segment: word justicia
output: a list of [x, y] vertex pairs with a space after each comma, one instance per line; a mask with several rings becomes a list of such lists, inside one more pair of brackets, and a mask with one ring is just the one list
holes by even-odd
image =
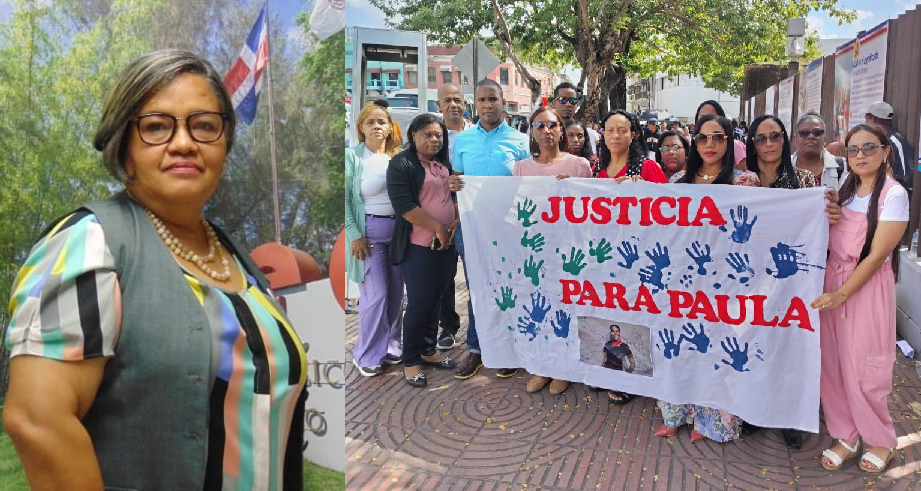
[[727, 222], [711, 197], [704, 196], [698, 200], [690, 197], [672, 197], [668, 196], [639, 198], [632, 196], [612, 197], [571, 197], [552, 196], [548, 198], [549, 210], [539, 216], [545, 223], [555, 223], [562, 219], [570, 223], [581, 224], [588, 220], [596, 224], [607, 224], [613, 220], [620, 225], [629, 225], [633, 223], [638, 211], [639, 217], [638, 226], [662, 225], [674, 225], [682, 227], [702, 227], [705, 221], [711, 226], [724, 226]]

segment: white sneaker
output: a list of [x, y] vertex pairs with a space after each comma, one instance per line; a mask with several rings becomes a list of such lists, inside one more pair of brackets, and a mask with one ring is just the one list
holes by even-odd
[[366, 377], [370, 377], [380, 375], [384, 372], [381, 365], [376, 365], [368, 367], [362, 367], [358, 365], [357, 361], [353, 359], [353, 364], [361, 375]]

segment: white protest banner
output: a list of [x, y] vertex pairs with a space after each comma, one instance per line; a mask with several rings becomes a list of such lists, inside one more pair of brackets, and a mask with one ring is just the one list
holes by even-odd
[[767, 88], [765, 94], [765, 109], [764, 114], [771, 115], [775, 115], [775, 95], [777, 88], [776, 84]]
[[885, 21], [857, 38], [853, 45], [853, 55], [850, 92], [850, 103], [851, 114], [848, 129], [865, 122], [865, 115], [867, 110], [872, 103], [883, 100], [888, 40], [888, 21]]
[[823, 70], [823, 59], [819, 58], [808, 65], [805, 78], [805, 88], [802, 89], [803, 97], [801, 101], [801, 106], [800, 117], [807, 112], [821, 112], [821, 94]]
[[835, 53], [834, 78], [835, 82], [833, 136], [835, 141], [843, 143], [847, 132], [850, 127], [849, 122], [852, 118], [850, 89], [854, 54], [853, 46], [856, 39], [838, 47]]
[[[458, 194], [469, 282], [484, 364], [491, 367], [523, 367], [532, 373], [659, 398], [674, 403], [693, 403], [727, 410], [756, 425], [818, 431], [820, 353], [818, 312], [807, 305], [822, 293], [828, 229], [822, 189], [785, 190], [723, 185], [658, 184], [600, 179], [556, 179], [548, 177], [465, 177], [465, 189]], [[636, 367], [631, 373], [603, 367], [601, 361], [614, 323], [619, 327], [622, 340], [633, 354]]]

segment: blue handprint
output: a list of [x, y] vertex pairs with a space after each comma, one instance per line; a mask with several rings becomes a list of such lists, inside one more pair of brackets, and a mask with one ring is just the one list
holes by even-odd
[[567, 338], [568, 336], [571, 319], [571, 316], [562, 310], [558, 310], [555, 315], [556, 321], [551, 320], [551, 326], [554, 330], [554, 334], [559, 338]]
[[526, 317], [518, 317], [518, 324], [519, 332], [523, 334], [530, 335], [529, 341], [533, 341], [536, 337], [538, 333], [539, 329], [535, 323]]
[[638, 247], [626, 241], [622, 241], [622, 245], [616, 249], [624, 259], [624, 263], [618, 261], [618, 265], [627, 269], [631, 269], [634, 263], [639, 260]]
[[673, 357], [679, 357], [681, 339], [676, 344], [675, 339], [674, 331], [667, 329], [659, 330], [659, 336], [664, 348], [664, 355], [666, 359], [670, 359]]
[[679, 344], [685, 339], [695, 346], [687, 348], [690, 350], [695, 350], [701, 353], [706, 353], [710, 344], [710, 339], [704, 332], [703, 324], [700, 324], [700, 332], [697, 332], [691, 323], [689, 323], [682, 327], [685, 333], [686, 334], [682, 334], [679, 339]]
[[747, 207], [741, 205], [737, 207], [737, 213], [730, 209], [730, 213], [733, 223], [735, 229], [730, 238], [737, 243], [745, 243], [750, 239], [752, 228], [756, 222], [758, 217], [754, 215], [751, 223], [748, 223], [748, 211]]
[[533, 321], [539, 323], [543, 322], [546, 315], [550, 308], [546, 301], [546, 298], [539, 292], [535, 292], [531, 294], [531, 307], [530, 311], [526, 305], [524, 309]]
[[794, 249], [803, 245], [790, 246], [782, 243], [778, 243], [776, 247], [771, 247], [770, 249], [776, 268], [776, 273], [769, 268], [765, 268], [767, 273], [778, 279], [783, 279], [794, 275], [799, 271], [806, 271], [811, 267], [821, 269], [825, 269], [819, 266], [799, 261], [807, 256], [803, 253]]
[[[748, 282], [754, 274], [754, 270], [750, 267], [748, 254], [730, 253], [726, 260], [727, 263], [739, 274], [738, 281], [742, 284], [747, 284]], [[726, 275], [731, 279], [737, 279], [734, 274]]]
[[526, 230], [520, 242], [523, 247], [531, 247], [534, 252], [538, 252], [542, 251], [545, 241], [542, 234], [538, 233], [529, 239], [528, 235], [528, 231]]
[[653, 249], [645, 251], [645, 255], [652, 261], [656, 269], [662, 269], [671, 265], [668, 254], [668, 248], [663, 246], [658, 242], [656, 242], [656, 247]]
[[638, 274], [642, 283], [648, 283], [654, 287], [652, 292], [656, 293], [667, 288], [663, 280], [663, 269], [671, 265], [668, 253], [668, 249], [657, 242], [655, 248], [650, 250], [645, 251], [645, 255], [654, 262], [651, 266], [641, 269]]
[[733, 337], [734, 338], [727, 337], [725, 341], [721, 341], [721, 345], [725, 352], [729, 355], [732, 360], [732, 363], [725, 359], [722, 360], [724, 364], [731, 366], [734, 369], [739, 372], [750, 371], [746, 368], [744, 368], [748, 361], [748, 354], [749, 344], [746, 342], [743, 349], [740, 348], [737, 338]]
[[[712, 262], [712, 258], [710, 254], [711, 250], [709, 244], [704, 244], [703, 248], [698, 240], [692, 244], [693, 251], [691, 248], [686, 248], [687, 253], [695, 262], [698, 268], [697, 270], [698, 274], [703, 275], [707, 274], [706, 265], [707, 263]], [[688, 269], [693, 269], [693, 267], [689, 265]]]
[[524, 202], [517, 203], [517, 219], [521, 221], [524, 227], [529, 227], [539, 222], [536, 221], [532, 221], [531, 218], [537, 208], [537, 207], [530, 198], [526, 198]]

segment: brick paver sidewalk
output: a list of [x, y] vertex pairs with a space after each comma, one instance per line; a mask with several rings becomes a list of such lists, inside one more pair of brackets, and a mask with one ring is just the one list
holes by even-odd
[[[835, 473], [822, 469], [818, 456], [833, 443], [823, 426], [819, 435], [805, 434], [803, 449], [788, 451], [778, 430], [765, 430], [724, 445], [707, 440], [691, 444], [687, 427], [671, 438], [657, 438], [652, 435], [662, 421], [653, 399], [639, 397], [624, 407], [607, 404], [603, 392], [591, 393], [583, 384], [573, 384], [562, 395], [552, 396], [547, 390], [531, 395], [524, 388], [530, 376], [523, 370], [509, 380], [496, 378], [494, 369], [481, 369], [477, 376], [463, 381], [453, 378], [453, 372], [426, 367], [429, 386], [421, 391], [403, 383], [400, 365], [388, 367], [384, 376], [361, 378], [351, 363], [351, 352], [357, 333], [357, 315], [347, 315], [345, 338], [347, 367], [346, 416], [346, 490], [433, 490], [444, 491], [533, 490], [558, 491], [569, 490], [904, 490], [921, 488], [921, 404], [909, 406], [921, 398], [921, 379], [916, 372], [916, 362], [898, 355], [890, 406], [899, 439], [899, 449], [886, 473], [878, 477], [859, 471], [855, 458]], [[459, 269], [456, 307], [462, 322], [459, 341], [465, 340], [467, 292]], [[467, 355], [465, 344], [446, 352], [457, 361]]]

